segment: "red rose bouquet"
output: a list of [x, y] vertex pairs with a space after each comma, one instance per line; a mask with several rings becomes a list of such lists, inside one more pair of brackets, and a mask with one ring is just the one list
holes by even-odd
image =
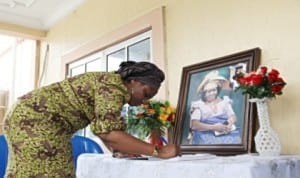
[[266, 97], [267, 98], [272, 98], [282, 94], [282, 90], [286, 84], [282, 77], [278, 76], [281, 74], [275, 69], [271, 69], [273, 70], [268, 71], [268, 67], [262, 66], [256, 71], [258, 72], [245, 73], [241, 72], [235, 75], [234, 78], [238, 83], [240, 85], [235, 89], [237, 90], [241, 90], [243, 94], [249, 94], [250, 98], [259, 98], [261, 99]]

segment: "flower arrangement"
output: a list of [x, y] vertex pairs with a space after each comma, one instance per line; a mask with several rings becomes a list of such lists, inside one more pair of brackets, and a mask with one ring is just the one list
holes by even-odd
[[160, 130], [163, 134], [165, 128], [168, 128], [174, 125], [175, 115], [176, 111], [174, 107], [170, 106], [170, 103], [167, 101], [163, 101], [151, 100], [146, 104], [144, 104], [140, 106], [134, 107], [130, 107], [127, 114], [127, 120], [126, 118], [127, 127], [127, 131], [130, 133], [137, 134], [138, 138], [144, 139], [150, 134], [152, 130]]
[[237, 90], [241, 90], [243, 94], [249, 94], [250, 98], [260, 98], [258, 99], [267, 98], [275, 98], [277, 94], [278, 95], [282, 95], [282, 90], [286, 84], [282, 77], [278, 76], [281, 74], [275, 69], [271, 69], [273, 70], [268, 71], [268, 68], [266, 66], [262, 66], [255, 72], [246, 73], [240, 72], [235, 75], [234, 78], [237, 82], [240, 85], [235, 89]]

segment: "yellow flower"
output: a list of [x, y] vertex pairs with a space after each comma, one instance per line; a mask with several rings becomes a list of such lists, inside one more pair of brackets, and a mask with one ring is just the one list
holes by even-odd
[[159, 119], [162, 121], [166, 121], [169, 115], [167, 114], [160, 114]]
[[166, 113], [170, 114], [176, 111], [175, 110], [173, 107], [169, 107], [166, 109]]

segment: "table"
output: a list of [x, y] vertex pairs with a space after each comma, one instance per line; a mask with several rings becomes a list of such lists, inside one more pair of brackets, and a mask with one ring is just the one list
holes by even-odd
[[218, 156], [207, 154], [201, 154], [178, 157], [166, 160], [162, 160], [157, 158], [149, 158], [149, 160], [133, 160], [114, 158], [109, 154], [81, 154], [78, 159], [78, 163], [76, 173], [76, 178], [175, 178], [253, 178], [300, 178], [300, 155], [290, 155], [274, 157], [263, 157], [252, 154], [239, 155], [235, 156]]

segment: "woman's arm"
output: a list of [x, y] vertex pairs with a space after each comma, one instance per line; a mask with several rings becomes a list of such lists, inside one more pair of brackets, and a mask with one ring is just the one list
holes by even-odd
[[191, 128], [192, 130], [207, 131], [217, 131], [221, 132], [228, 131], [228, 127], [225, 125], [221, 123], [212, 124], [208, 124], [200, 122], [197, 120], [192, 120], [191, 123]]
[[234, 111], [232, 107], [231, 103], [227, 103], [226, 114], [227, 112], [228, 118], [228, 127], [230, 130], [235, 123], [236, 123], [237, 119]]
[[[169, 158], [174, 157], [180, 154], [180, 150], [179, 147], [173, 144], [168, 145], [160, 147], [158, 150], [156, 150], [155, 146], [138, 139], [123, 131], [111, 131], [111, 132], [104, 134], [100, 134], [99, 136], [105, 143], [107, 145], [115, 151], [122, 152], [120, 153], [135, 154], [139, 154], [151, 156], [156, 156], [160, 158]], [[155, 151], [159, 151], [158, 152], [158, 155], [155, 155]]]
[[230, 129], [232, 125], [235, 124], [236, 120], [236, 116], [235, 115], [231, 115], [230, 117], [229, 115], [228, 122], [228, 126], [230, 126]]

